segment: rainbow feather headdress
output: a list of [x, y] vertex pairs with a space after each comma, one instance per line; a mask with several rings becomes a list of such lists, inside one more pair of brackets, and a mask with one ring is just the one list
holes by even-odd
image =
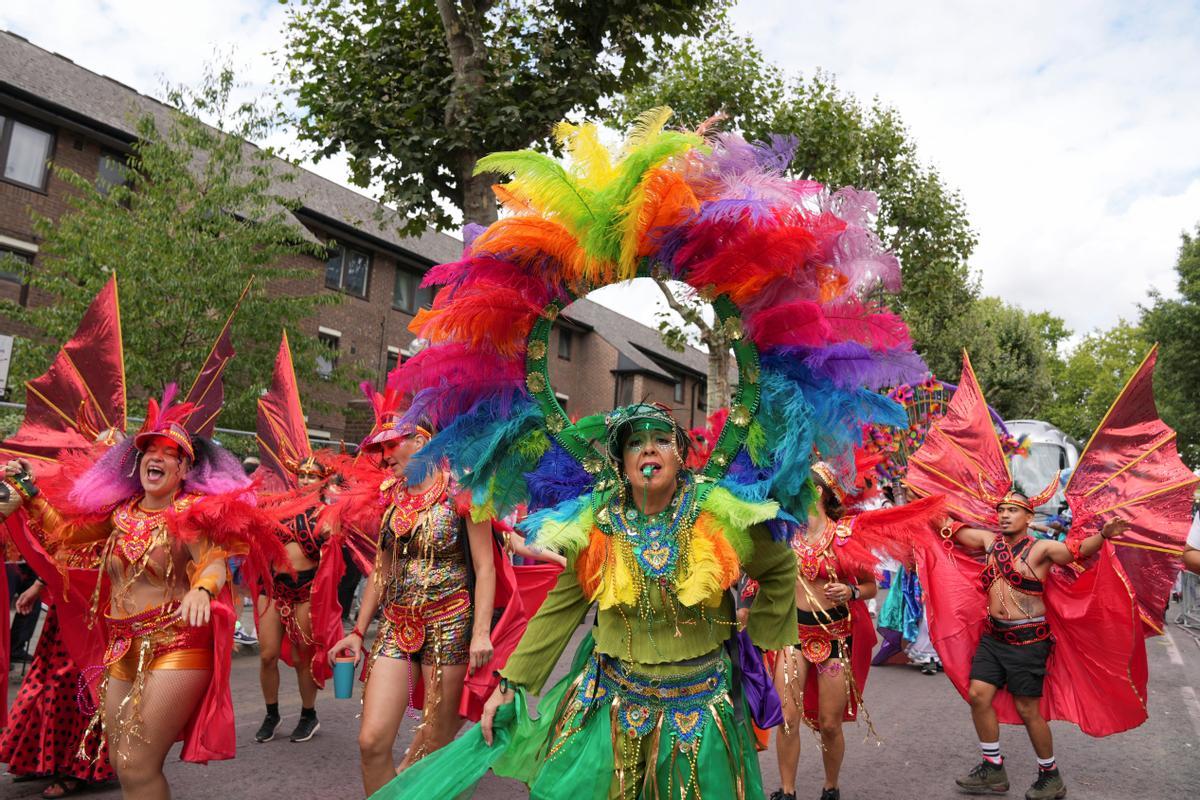
[[[561, 123], [554, 132], [567, 157], [566, 163], [532, 151], [497, 153], [480, 160], [477, 170], [512, 176], [495, 190], [507, 215], [468, 241], [462, 260], [430, 269], [424, 284], [442, 286], [431, 307], [415, 317], [409, 329], [433, 344], [397, 369], [396, 380], [412, 397], [404, 421], [430, 420], [438, 432], [410, 466], [418, 474], [445, 459], [471, 498], [475, 517], [500, 516], [524, 502], [534, 511], [525, 526], [545, 546], [576, 553], [586, 544], [594, 513], [615, 481], [611, 463], [570, 422], [554, 398], [545, 365], [549, 331], [559, 312], [574, 299], [610, 283], [651, 275], [683, 282], [712, 304], [732, 341], [741, 379], [724, 427], [697, 479], [709, 525], [738, 540], [732, 529], [769, 520], [781, 522], [803, 513], [812, 495], [808, 470], [816, 452], [850, 474], [863, 423], [907, 426], [904, 408], [874, 391], [880, 387], [919, 380], [927, 373], [902, 320], [871, 298], [899, 288], [899, 264], [868, 227], [875, 196], [849, 188], [831, 192], [818, 183], [783, 176], [796, 142], [782, 137], [752, 145], [736, 135], [666, 130], [669, 108], [643, 114], [617, 153], [602, 147], [595, 126]], [[774, 524], [773, 533], [786, 536], [787, 525]]]

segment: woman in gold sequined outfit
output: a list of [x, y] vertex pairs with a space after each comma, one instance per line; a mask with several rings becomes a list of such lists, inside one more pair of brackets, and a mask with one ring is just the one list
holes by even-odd
[[111, 449], [64, 490], [49, 482], [50, 499], [35, 486], [24, 461], [10, 462], [4, 469], [10, 498], [0, 505], [4, 517], [25, 504], [31, 525], [41, 530], [48, 544], [65, 551], [102, 545], [101, 568], [92, 603], [97, 606], [106, 585], [110, 599], [102, 620], [107, 639], [97, 713], [88, 729], [101, 724], [125, 799], [157, 800], [171, 796], [161, 768], [174, 741], [184, 739], [183, 760], [203, 761], [234, 757], [233, 715], [227, 686], [232, 615], [228, 602], [226, 552], [235, 542], [219, 522], [237, 518], [244, 531], [258, 514], [239, 494], [249, 486], [236, 458], [186, 429], [192, 404], [171, 405], [173, 386], [161, 406], [152, 399], [144, 428], [134, 438]]
[[[355, 629], [331, 649], [331, 656], [345, 652], [361, 658], [365, 631], [378, 609], [382, 619], [368, 660], [359, 743], [365, 795], [370, 795], [410, 764], [451, 741], [463, 722], [459, 710], [465, 677], [492, 659], [491, 629], [496, 581], [490, 521], [474, 522], [457, 507], [448, 473], [437, 467], [418, 484], [409, 483], [404, 477], [411, 458], [432, 436], [425, 428], [397, 425], [395, 412], [384, 410], [363, 449], [377, 456], [392, 475], [379, 486], [376, 502], [384, 507], [374, 574], [365, 590]], [[410, 703], [419, 705], [424, 696], [423, 719], [398, 769], [391, 754], [399, 726]], [[354, 502], [350, 492], [344, 502]]]

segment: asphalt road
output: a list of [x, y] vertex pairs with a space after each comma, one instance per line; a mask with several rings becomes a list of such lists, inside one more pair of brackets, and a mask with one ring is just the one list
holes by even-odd
[[[1053, 723], [1056, 752], [1072, 800], [1196, 800], [1200, 789], [1200, 632], [1170, 625], [1167, 635], [1148, 640], [1150, 662], [1149, 721], [1134, 731], [1104, 739], [1090, 739], [1068, 724]], [[953, 777], [968, 770], [979, 758], [967, 707], [943, 675], [926, 676], [911, 667], [889, 666], [872, 670], [865, 699], [880, 740], [864, 741], [864, 724], [847, 727], [847, 752], [842, 781], [843, 798], [888, 798], [896, 800], [934, 800], [959, 797], [953, 789]], [[169, 760], [166, 771], [176, 798], [279, 800], [361, 798], [356, 745], [358, 698], [337, 701], [328, 690], [317, 703], [322, 729], [309, 743], [293, 744], [284, 736], [264, 745], [252, 741], [263, 714], [255, 651], [247, 650], [234, 657], [233, 682], [239, 757], [202, 767]], [[1035, 775], [1035, 759], [1021, 728], [1004, 726], [1001, 737], [1014, 787], [1007, 796], [1020, 798]], [[821, 783], [820, 757], [815, 739], [806, 740], [801, 758], [798, 798], [819, 798]], [[521, 785], [488, 776], [475, 797], [501, 800], [527, 796]], [[289, 675], [284, 674], [281, 733], [286, 734], [297, 719], [300, 704]], [[14, 783], [0, 777], [0, 799], [37, 797], [45, 782]], [[767, 792], [779, 786], [774, 750], [759, 755]], [[408, 743], [414, 722], [406, 721], [397, 742], [397, 755]], [[116, 786], [84, 795], [96, 799], [120, 797]], [[9, 695], [16, 693], [18, 672], [11, 674]], [[569, 649], [555, 676], [565, 670]]]

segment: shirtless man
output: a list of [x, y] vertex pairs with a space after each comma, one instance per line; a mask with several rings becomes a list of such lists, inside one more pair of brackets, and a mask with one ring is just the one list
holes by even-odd
[[1194, 573], [1200, 574], [1200, 514], [1194, 515], [1193, 523], [1188, 535], [1184, 552], [1182, 556], [1184, 568]]
[[998, 690], [1006, 686], [1014, 698], [1016, 708], [1029, 736], [1039, 764], [1039, 775], [1025, 796], [1029, 800], [1048, 800], [1066, 797], [1066, 790], [1054, 759], [1051, 731], [1039, 708], [1051, 639], [1042, 596], [1043, 583], [1053, 564], [1066, 564], [1089, 557], [1100, 550], [1104, 541], [1120, 534], [1130, 527], [1124, 520], [1110, 520], [1099, 533], [1073, 543], [1034, 539], [1028, 531], [1035, 514], [1027, 496], [1012, 490], [997, 506], [1000, 534], [951, 523], [943, 531], [966, 549], [986, 552], [986, 566], [980, 578], [988, 587], [989, 622], [972, 661], [968, 699], [984, 760], [967, 775], [955, 781], [962, 792], [973, 794], [996, 794], [1008, 791], [1009, 783], [1000, 750], [998, 720], [992, 704]]

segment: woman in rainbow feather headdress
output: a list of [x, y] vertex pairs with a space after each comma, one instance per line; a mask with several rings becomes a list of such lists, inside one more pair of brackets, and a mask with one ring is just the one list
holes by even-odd
[[[418, 456], [432, 463], [444, 458], [470, 497], [475, 517], [500, 516], [524, 501], [532, 512], [521, 525], [532, 543], [564, 554], [568, 564], [505, 666], [479, 726], [384, 787], [376, 797], [452, 797], [472, 786], [488, 769], [527, 782], [533, 797], [756, 797], [762, 790], [750, 719], [765, 727], [779, 723], [779, 705], [754, 647], [776, 649], [795, 644], [795, 558], [786, 540], [816, 493], [808, 475], [815, 449], [837, 464], [849, 464], [864, 422], [906, 424], [902, 409], [873, 390], [920, 377], [925, 372], [900, 319], [869, 299], [877, 288], [898, 289], [898, 265], [867, 227], [875, 198], [850, 189], [831, 193], [818, 183], [784, 177], [795, 142], [748, 143], [736, 135], [666, 130], [668, 108], [643, 114], [616, 157], [599, 144], [595, 126], [560, 124], [555, 132], [569, 163], [531, 152], [499, 153], [480, 160], [478, 170], [512, 175], [496, 192], [510, 214], [470, 241], [461, 261], [433, 268], [426, 281], [446, 285], [410, 328], [433, 344], [399, 369], [413, 398], [405, 419], [429, 418], [440, 429]], [[561, 308], [598, 287], [639, 276], [675, 279], [712, 302], [717, 319], [730, 335], [740, 377], [727, 420], [702, 468], [683, 469], [689, 440], [666, 409], [643, 402], [571, 424], [553, 395], [546, 364], [548, 333]], [[537, 720], [528, 717], [525, 692], [539, 692], [584, 614], [594, 603], [597, 619], [565, 678], [542, 697]], [[761, 583], [744, 631], [738, 631], [730, 589], [744, 571]]]

